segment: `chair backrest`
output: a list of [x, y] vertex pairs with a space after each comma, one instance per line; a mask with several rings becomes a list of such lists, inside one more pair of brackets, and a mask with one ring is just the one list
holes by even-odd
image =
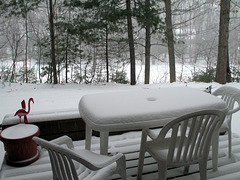
[[[47, 150], [49, 154], [52, 168], [53, 175], [53, 179], [56, 180], [74, 180], [78, 179], [79, 173], [78, 171], [83, 172], [81, 173], [85, 172], [85, 175], [80, 175], [83, 176], [88, 176], [92, 177], [95, 172], [91, 173], [91, 171], [87, 170], [89, 172], [86, 172], [87, 167], [92, 167], [91, 163], [90, 163], [80, 156], [75, 152], [72, 149], [52, 143], [38, 137], [33, 137], [33, 140], [43, 148]], [[94, 169], [92, 170], [96, 170], [98, 169]]]
[[[219, 129], [223, 122], [225, 115], [223, 112], [216, 110], [207, 110], [203, 111], [196, 112], [183, 116], [172, 121], [165, 126], [163, 128], [158, 136], [156, 140], [163, 140], [167, 138], [170, 138], [170, 143], [167, 156], [168, 163], [173, 163], [177, 165], [186, 164], [190, 164], [198, 161], [202, 159], [206, 160], [208, 158], [209, 150], [211, 143], [212, 136], [214, 131], [215, 130]], [[170, 133], [170, 137], [167, 135]]]
[[73, 180], [78, 179], [78, 175], [77, 174], [75, 165], [73, 161], [73, 159], [75, 159], [78, 157], [77, 156], [71, 149], [65, 148], [56, 144], [52, 143], [40, 138], [36, 137], [34, 137], [33, 140], [43, 148], [44, 148], [48, 151], [50, 158], [53, 174], [53, 179], [57, 179], [62, 180], [62, 179], [66, 180], [75, 179]]
[[[221, 99], [225, 101], [227, 105], [229, 110], [228, 114], [230, 115], [240, 110], [240, 89], [234, 88], [236, 87], [226, 86], [222, 86], [216, 90], [212, 93], [213, 95], [221, 97]], [[237, 106], [233, 106], [235, 105], [236, 102], [237, 104]]]

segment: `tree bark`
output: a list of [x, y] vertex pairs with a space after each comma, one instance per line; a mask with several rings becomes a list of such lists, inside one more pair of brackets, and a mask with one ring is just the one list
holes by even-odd
[[65, 78], [66, 78], [65, 82], [68, 83], [68, 49], [69, 39], [69, 35], [67, 31], [66, 40], [66, 44], [65, 59], [65, 72], [66, 70]]
[[41, 61], [42, 51], [42, 47], [39, 43], [39, 59], [38, 64], [39, 68], [38, 66], [38, 71], [39, 79], [40, 83], [42, 83], [41, 72]]
[[[66, 35], [66, 44], [65, 59], [65, 67], [66, 65], [65, 69], [66, 71], [65, 78], [66, 78], [65, 82], [68, 83], [68, 54], [69, 40], [69, 33], [68, 28], [67, 26]], [[71, 14], [70, 9], [68, 12], [68, 22], [70, 22]]]
[[107, 82], [109, 82], [109, 64], [108, 49], [108, 25], [106, 25], [106, 35], [105, 39], [106, 37], [105, 42], [105, 47], [106, 45], [105, 49], [106, 47], [105, 52], [106, 58], [105, 56], [106, 60], [106, 70], [107, 78]]
[[52, 66], [53, 72], [54, 84], [57, 84], [58, 83], [57, 78], [56, 64], [55, 55], [55, 42], [54, 27], [53, 19], [54, 19], [53, 9], [53, 5], [52, 0], [49, 0], [49, 9], [50, 11], [49, 16], [50, 32], [51, 46], [51, 50]]
[[[16, 43], [15, 49], [11, 49], [14, 50], [14, 55], [12, 52], [12, 57], [13, 63], [12, 67], [13, 65], [12, 74], [10, 80], [10, 82], [14, 82], [16, 67], [16, 62], [18, 54], [19, 40], [17, 40]], [[15, 43], [14, 40], [13, 42]]]
[[128, 33], [129, 48], [130, 52], [130, 66], [131, 64], [130, 71], [130, 80], [131, 85], [135, 85], [136, 84], [136, 80], [135, 65], [135, 51], [134, 46], [133, 29], [132, 24], [131, 7], [131, 0], [126, 0], [127, 16]]
[[27, 64], [28, 60], [28, 14], [26, 11], [25, 24], [25, 30], [26, 36], [25, 51], [25, 82], [28, 83], [28, 68]]
[[149, 18], [150, 4], [150, 0], [146, 0], [145, 2], [146, 10], [146, 22], [145, 20], [146, 25], [145, 30], [146, 30], [145, 34], [146, 32], [145, 47], [145, 84], [149, 84], [150, 82], [150, 57], [151, 41], [150, 43], [151, 39], [151, 32], [150, 32], [151, 30], [149, 21], [150, 17]]
[[171, 0], [164, 0], [165, 4], [166, 12], [166, 16], [165, 20], [166, 24], [166, 35], [168, 42], [168, 47], [169, 61], [170, 77], [170, 81], [171, 83], [176, 81], [175, 63], [174, 43], [174, 42], [172, 26], [172, 19], [171, 4]]
[[229, 62], [229, 53], [228, 51], [227, 60], [227, 71], [226, 80], [228, 83], [232, 81], [231, 76], [231, 72]]
[[221, 84], [225, 84], [227, 82], [227, 78], [229, 81], [229, 72], [230, 74], [229, 67], [228, 48], [229, 29], [230, 11], [230, 0], [222, 0], [220, 4], [220, 15], [219, 34], [218, 54], [216, 73], [215, 81]]

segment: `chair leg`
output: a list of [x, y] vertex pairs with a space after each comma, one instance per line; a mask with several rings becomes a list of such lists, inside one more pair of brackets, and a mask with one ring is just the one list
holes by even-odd
[[138, 168], [137, 180], [141, 180], [142, 176], [143, 166], [144, 162], [145, 150], [146, 152], [145, 146], [147, 138], [147, 135], [145, 131], [143, 129], [142, 134], [141, 142], [139, 155]]
[[184, 174], [187, 174], [189, 171], [190, 165], [186, 166], [184, 168]]
[[228, 151], [229, 157], [230, 158], [231, 158], [232, 150], [232, 133], [230, 128], [228, 131], [228, 144], [229, 148], [228, 150], [229, 152]]
[[166, 162], [161, 161], [160, 163], [158, 160], [158, 174], [159, 180], [166, 180], [167, 176], [167, 162], [165, 161]]
[[202, 180], [206, 180], [207, 178], [207, 161], [203, 161], [199, 162], [200, 175], [200, 179]]
[[218, 167], [218, 156], [219, 140], [219, 131], [215, 131], [213, 135], [212, 146], [212, 161], [213, 171], [217, 171]]
[[117, 171], [120, 175], [122, 180], [127, 180], [126, 169], [126, 163], [125, 156], [122, 156], [117, 162], [117, 169], [118, 167]]

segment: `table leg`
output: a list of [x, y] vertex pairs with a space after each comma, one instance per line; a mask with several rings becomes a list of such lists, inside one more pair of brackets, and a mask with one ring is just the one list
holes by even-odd
[[100, 154], [105, 155], [107, 155], [108, 151], [108, 144], [109, 136], [109, 132], [100, 132]]
[[91, 150], [91, 144], [92, 134], [92, 130], [86, 123], [86, 128], [85, 137], [86, 135], [85, 140], [86, 138], [85, 143], [85, 149], [90, 150]]
[[219, 131], [215, 131], [213, 136], [212, 145], [212, 161], [213, 171], [217, 171], [218, 167], [218, 156], [219, 140]]
[[142, 176], [143, 167], [144, 163], [145, 149], [145, 147], [147, 139], [147, 134], [145, 130], [143, 128], [142, 133], [141, 142], [140, 147], [138, 167], [137, 180], [140, 180]]

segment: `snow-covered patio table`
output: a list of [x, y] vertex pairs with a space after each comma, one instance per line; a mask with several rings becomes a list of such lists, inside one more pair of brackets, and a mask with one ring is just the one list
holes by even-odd
[[[109, 132], [126, 130], [130, 130], [159, 127], [163, 126], [172, 120], [182, 115], [196, 111], [210, 109], [215, 109], [223, 111], [226, 113], [228, 111], [227, 106], [221, 99], [197, 89], [185, 87], [174, 87], [170, 88], [146, 89], [133, 90], [121, 92], [113, 92], [93, 94], [83, 96], [79, 103], [79, 109], [81, 117], [86, 123], [86, 149], [91, 149], [91, 144], [92, 130], [99, 131], [100, 133], [100, 154], [107, 154], [108, 150], [108, 140]], [[213, 148], [214, 169], [217, 169], [218, 141], [218, 135], [216, 131], [214, 138], [217, 138], [213, 142]]]

